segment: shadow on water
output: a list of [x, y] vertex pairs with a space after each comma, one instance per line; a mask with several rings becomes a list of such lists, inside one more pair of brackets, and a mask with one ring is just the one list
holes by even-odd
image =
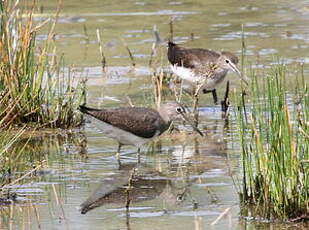
[[[7, 186], [7, 190], [17, 195], [14, 200], [10, 200], [0, 209], [1, 215], [1, 227], [27, 225], [31, 226], [42, 225], [46, 216], [38, 216], [42, 209], [46, 209], [53, 213], [58, 213], [61, 222], [70, 225], [66, 219], [68, 211], [64, 202], [70, 190], [78, 194], [78, 204], [84, 199], [80, 210], [83, 214], [98, 207], [107, 205], [107, 212], [121, 212], [116, 216], [125, 217], [129, 227], [129, 218], [148, 218], [152, 216], [192, 216], [197, 211], [202, 215], [216, 216], [221, 213], [217, 211], [206, 211], [204, 207], [200, 210], [200, 205], [206, 202], [205, 193], [195, 194], [196, 187], [200, 190], [205, 190], [211, 204], [216, 204], [219, 199], [211, 187], [216, 187], [216, 182], [207, 184], [205, 179], [225, 175], [226, 160], [227, 154], [227, 141], [218, 141], [219, 130], [223, 127], [219, 126], [211, 126], [207, 139], [202, 139], [193, 135], [192, 137], [176, 132], [169, 134], [153, 143], [142, 156], [142, 163], [136, 164], [135, 152], [126, 151], [123, 156], [123, 161], [120, 168], [114, 156], [114, 151], [95, 150], [91, 148], [91, 144], [99, 137], [89, 132], [79, 132], [75, 135], [57, 135], [31, 138], [24, 149], [25, 157], [29, 157], [28, 151], [33, 153], [32, 159], [24, 162], [33, 162], [46, 161], [48, 168], [43, 167], [24, 179], [21, 184]], [[136, 169], [129, 192], [130, 204], [129, 213], [125, 208], [128, 197], [126, 190], [132, 169]], [[88, 199], [80, 197], [87, 197], [90, 193], [84, 190], [88, 182], [93, 185], [97, 184], [101, 183]], [[98, 151], [102, 151], [107, 156], [96, 158]], [[21, 164], [20, 171], [13, 175], [9, 175], [12, 179], [18, 176], [18, 173], [23, 171]], [[17, 144], [15, 148], [23, 146], [25, 140]], [[87, 173], [93, 171], [99, 171], [93, 175]], [[50, 200], [48, 206], [43, 200]], [[7, 218], [14, 215], [18, 218]], [[29, 220], [23, 223], [22, 219]]]
[[[69, 229], [76, 226], [89, 226], [89, 221], [93, 223], [94, 229], [102, 227], [102, 219], [105, 227], [117, 225], [121, 229], [136, 229], [141, 224], [142, 228], [156, 224], [162, 227], [169, 221], [170, 226], [180, 225], [180, 229], [186, 229], [190, 228], [203, 229], [214, 222], [225, 211], [228, 212], [215, 223], [218, 229], [236, 228], [238, 196], [230, 176], [238, 174], [238, 165], [239, 157], [231, 151], [232, 133], [221, 121], [204, 123], [204, 130], [207, 134], [207, 138], [175, 132], [168, 134], [152, 143], [142, 155], [142, 162], [138, 165], [134, 148], [126, 147], [122, 157], [122, 164], [120, 169], [115, 154], [115, 146], [94, 131], [87, 128], [76, 135], [58, 135], [32, 138], [24, 152], [36, 153], [32, 161], [45, 159], [49, 168], [42, 168], [29, 177], [25, 178], [20, 185], [12, 185], [8, 189], [16, 194], [16, 199], [0, 207], [1, 222], [0, 226], [4, 229], [12, 229], [24, 227], [39, 228], [48, 228], [55, 225], [57, 229]], [[238, 224], [237, 229], [256, 229], [255, 225], [246, 222]], [[101, 148], [99, 144], [94, 145], [97, 141], [104, 142]], [[126, 206], [129, 198], [130, 204], [128, 210]], [[133, 168], [135, 172], [131, 178]], [[163, 221], [157, 223], [158, 218]], [[203, 110], [204, 115], [208, 111]], [[128, 184], [131, 180], [130, 189]], [[268, 229], [268, 225], [263, 228]]]
[[[198, 208], [198, 204], [192, 196], [190, 188], [201, 181], [200, 176], [214, 169], [218, 169], [219, 165], [214, 162], [210, 162], [209, 159], [218, 157], [226, 160], [227, 154], [227, 142], [218, 140], [213, 134], [208, 133], [208, 138], [201, 143], [197, 136], [188, 139], [187, 135], [175, 134], [171, 134], [172, 143], [170, 146], [166, 160], [166, 170], [160, 170], [162, 161], [155, 164], [151, 163], [129, 163], [121, 164], [118, 171], [103, 180], [99, 186], [81, 205], [81, 213], [85, 214], [89, 211], [104, 205], [111, 204], [123, 205], [124, 209], [129, 198], [130, 200], [130, 209], [137, 203], [147, 200], [151, 200], [160, 198], [164, 204], [162, 212], [167, 213], [169, 206], [173, 207], [181, 203], [188, 198], [192, 204], [192, 209]], [[161, 139], [154, 143], [146, 155], [150, 156], [163, 152]], [[131, 179], [131, 188], [127, 187]], [[213, 133], [218, 130], [212, 130]]]
[[[165, 202], [173, 204], [183, 200], [187, 188], [177, 188], [173, 181], [158, 171], [146, 165], [138, 164], [133, 164], [129, 165], [123, 165], [115, 175], [102, 183], [86, 201], [81, 204], [81, 213], [84, 214], [93, 209], [110, 203], [121, 204], [125, 205], [128, 198], [130, 199], [132, 206], [135, 203], [160, 197]], [[132, 188], [129, 189], [129, 198], [126, 192], [132, 171], [133, 170], [137, 170], [132, 179]]]

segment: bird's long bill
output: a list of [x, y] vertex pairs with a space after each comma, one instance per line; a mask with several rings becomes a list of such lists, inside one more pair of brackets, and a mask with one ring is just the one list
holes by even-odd
[[181, 113], [181, 114], [185, 121], [186, 120], [194, 130], [202, 136], [204, 136], [204, 135], [197, 127], [193, 122], [193, 121], [188, 118], [184, 113]]
[[234, 63], [230, 62], [229, 64], [232, 69], [236, 74], [237, 72], [237, 74], [240, 78], [240, 79], [244, 81], [247, 86], [248, 84], [248, 78], [240, 72], [240, 71]]

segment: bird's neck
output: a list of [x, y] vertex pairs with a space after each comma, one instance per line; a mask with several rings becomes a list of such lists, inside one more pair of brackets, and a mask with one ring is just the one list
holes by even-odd
[[166, 111], [164, 111], [161, 109], [159, 109], [158, 112], [163, 120], [166, 124], [167, 125], [169, 126], [171, 123], [171, 119], [169, 115], [169, 114], [166, 113]]
[[214, 74], [218, 74], [223, 75], [227, 74], [228, 70], [220, 67], [219, 67], [214, 70]]

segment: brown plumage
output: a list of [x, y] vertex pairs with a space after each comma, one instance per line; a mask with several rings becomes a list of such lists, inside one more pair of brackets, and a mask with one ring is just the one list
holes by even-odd
[[178, 66], [182, 66], [186, 68], [199, 68], [199, 67], [211, 64], [216, 64], [218, 60], [221, 55], [224, 55], [230, 59], [234, 64], [238, 64], [238, 59], [235, 55], [230, 52], [224, 51], [220, 54], [214, 51], [208, 50], [209, 49], [197, 48], [188, 48], [182, 47], [170, 41], [168, 43], [168, 58], [169, 62], [173, 65], [177, 64]]
[[198, 85], [197, 89], [201, 89], [202, 92], [207, 93], [212, 92], [215, 104], [217, 103], [216, 87], [223, 81], [225, 77], [229, 70], [231, 70], [236, 73], [237, 73], [240, 78], [246, 82], [246, 77], [242, 76], [240, 72], [237, 67], [238, 59], [235, 55], [230, 52], [225, 51], [220, 53], [213, 51], [205, 49], [199, 48], [188, 48], [182, 47], [170, 41], [168, 43], [168, 54], [167, 52], [168, 59], [171, 64], [171, 68], [172, 72], [180, 78], [187, 82], [191, 86], [191, 91], [195, 92], [196, 86]]
[[185, 110], [181, 105], [175, 102], [167, 102], [169, 103], [162, 104], [158, 110], [150, 108], [138, 107], [126, 107], [110, 109], [100, 109], [90, 108], [82, 105], [78, 108], [82, 113], [87, 114], [96, 128], [100, 129], [103, 134], [118, 141], [118, 148], [117, 157], [120, 164], [120, 151], [122, 145], [132, 145], [138, 147], [138, 161], [139, 159], [139, 154], [141, 146], [145, 144], [168, 129], [172, 121], [178, 119], [185, 119], [191, 124], [194, 130], [198, 132], [202, 136], [203, 134], [192, 123], [185, 115]]
[[168, 58], [169, 62], [173, 65], [177, 64], [178, 66], [182, 66], [186, 68], [196, 68], [203, 64], [210, 63], [215, 63], [216, 61], [220, 56], [221, 55], [216, 52], [205, 49], [199, 48], [194, 48], [190, 49], [182, 47], [170, 41], [168, 43]]
[[109, 124], [113, 126], [131, 133], [137, 136], [145, 138], [151, 138], [162, 133], [169, 128], [171, 121], [164, 121], [160, 115], [158, 111], [150, 108], [136, 107], [126, 107], [110, 109], [95, 109], [84, 106], [80, 106], [80, 111], [86, 114], [90, 115], [99, 120]]

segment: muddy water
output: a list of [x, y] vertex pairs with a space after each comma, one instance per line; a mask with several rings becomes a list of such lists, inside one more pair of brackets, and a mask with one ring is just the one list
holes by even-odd
[[[1, 227], [5, 229], [192, 229], [286, 229], [283, 225], [259, 224], [239, 219], [239, 211], [237, 189], [239, 181], [239, 147], [237, 143], [237, 135], [232, 122], [226, 127], [220, 116], [220, 108], [212, 105], [210, 96], [203, 96], [201, 103], [201, 128], [208, 133], [207, 138], [201, 138], [194, 135], [187, 137], [181, 134], [166, 135], [143, 149], [142, 164], [138, 166], [139, 175], [135, 185], [136, 189], [131, 195], [132, 202], [129, 216], [125, 210], [125, 190], [116, 190], [112, 187], [124, 188], [125, 180], [136, 165], [136, 149], [132, 147], [123, 147], [120, 167], [115, 157], [117, 143], [104, 136], [90, 124], [86, 123], [85, 129], [68, 138], [37, 138], [29, 144], [29, 151], [40, 152], [47, 162], [48, 167], [40, 171], [37, 176], [25, 181], [23, 185], [13, 187], [18, 194], [16, 205], [1, 207]], [[269, 67], [277, 57], [285, 57], [284, 61], [292, 66], [300, 62], [308, 63], [309, 39], [309, 1], [235, 1], [231, 0], [225, 1], [104, 1], [92, 0], [82, 1], [64, 0], [55, 38], [59, 53], [64, 53], [67, 67], [74, 65], [77, 76], [88, 76], [88, 103], [94, 106], [127, 105], [127, 95], [135, 105], [150, 105], [152, 101], [151, 71], [148, 67], [152, 45], [155, 40], [152, 29], [155, 24], [163, 42], [169, 35], [169, 20], [173, 18], [174, 40], [189, 47], [203, 47], [218, 50], [227, 50], [240, 54], [241, 23], [244, 25], [247, 50], [247, 60], [256, 68]], [[103, 206], [95, 208], [82, 216], [78, 206], [92, 195], [96, 197], [99, 192], [105, 193], [109, 189], [115, 192], [103, 202]], [[102, 76], [96, 33], [96, 29], [100, 29], [108, 70], [108, 77]], [[37, 22], [44, 19], [55, 11], [55, 1], [45, 1], [41, 7], [42, 13], [36, 15]], [[168, 67], [165, 55], [166, 49], [163, 45], [158, 47], [154, 61], [154, 66]], [[132, 51], [137, 67], [132, 71], [130, 58], [122, 40], [126, 42]], [[237, 87], [239, 83], [231, 73], [232, 87]], [[43, 32], [39, 37], [38, 42], [43, 42], [47, 35]], [[185, 127], [179, 124], [181, 130], [191, 131], [189, 127]], [[222, 212], [227, 212], [224, 217], [216, 221]], [[223, 86], [219, 93], [222, 98]]]

